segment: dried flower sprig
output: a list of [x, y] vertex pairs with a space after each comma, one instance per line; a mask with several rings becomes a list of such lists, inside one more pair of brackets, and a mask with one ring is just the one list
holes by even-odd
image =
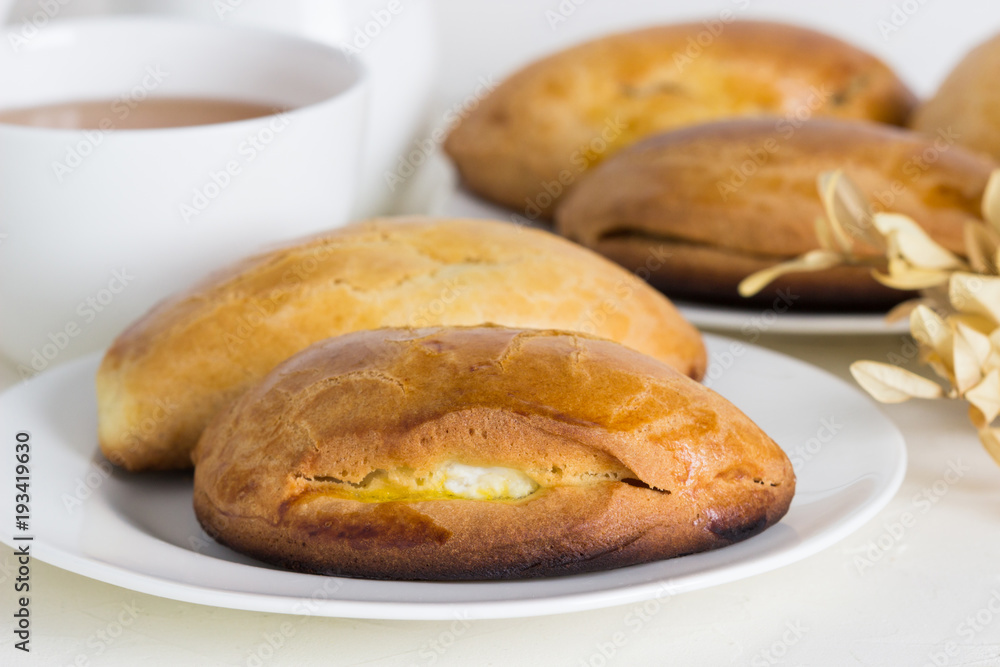
[[967, 220], [964, 229], [965, 259], [940, 246], [911, 218], [896, 213], [874, 212], [858, 188], [841, 171], [827, 172], [818, 177], [818, 188], [825, 214], [816, 220], [816, 234], [821, 248], [749, 276], [738, 285], [741, 296], [752, 296], [781, 275], [805, 271], [819, 271], [842, 265], [871, 267], [874, 279], [894, 289], [920, 292], [920, 297], [900, 304], [886, 316], [890, 321], [909, 316], [911, 334], [919, 345], [921, 361], [949, 384], [947, 388], [929, 379], [894, 365], [871, 361], [853, 362], [850, 369], [857, 382], [879, 402], [896, 403], [915, 398], [963, 398], [970, 404], [969, 415], [987, 452], [1000, 464], [1000, 427], [993, 426], [1000, 413], [1000, 215], [1000, 169], [991, 174], [982, 203], [982, 220]]

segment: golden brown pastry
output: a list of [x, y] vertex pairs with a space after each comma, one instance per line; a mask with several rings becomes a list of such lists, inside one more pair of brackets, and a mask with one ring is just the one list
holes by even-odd
[[322, 236], [245, 260], [157, 306], [120, 335], [108, 351], [97, 374], [100, 446], [109, 460], [131, 470], [189, 468], [191, 450], [208, 421], [220, 409], [288, 357], [319, 340], [351, 331], [389, 326], [474, 325], [488, 322], [528, 328], [562, 328], [610, 338], [653, 356], [697, 378], [705, 368], [705, 350], [699, 334], [660, 293], [611, 262], [554, 234], [501, 222], [419, 218], [377, 220], [332, 231]]
[[794, 493], [795, 477], [786, 455], [761, 429], [725, 399], [656, 360], [610, 341], [559, 331], [444, 327], [356, 332], [317, 343], [282, 364], [213, 420], [195, 449], [194, 505], [199, 521], [214, 539], [262, 560], [305, 572], [390, 579], [503, 579], [568, 574], [630, 565], [724, 546], [759, 533], [783, 517]]
[[444, 145], [471, 191], [534, 217], [550, 217], [557, 202], [585, 170], [638, 139], [670, 129], [736, 116], [779, 115], [789, 128], [814, 115], [904, 124], [917, 99], [879, 59], [835, 38], [808, 29], [775, 23], [739, 21], [721, 25], [714, 35], [703, 23], [668, 25], [609, 36], [562, 51], [532, 64], [503, 81], [451, 134]]
[[[737, 295], [737, 283], [751, 273], [819, 247], [814, 222], [823, 212], [817, 189], [818, 175], [841, 167], [878, 209], [910, 215], [946, 248], [962, 254], [964, 221], [980, 217], [980, 203], [993, 164], [958, 147], [935, 143], [936, 139], [906, 130], [872, 123], [812, 119], [793, 132], [782, 133], [773, 119], [723, 121], [658, 135], [624, 151], [589, 173], [557, 210], [558, 231], [630, 268], [641, 268], [652, 250], [671, 256], [652, 272], [650, 281], [670, 296], [721, 303], [771, 305], [784, 294], [783, 307], [859, 310], [884, 308], [906, 297], [906, 293], [880, 286], [864, 267], [842, 267], [830, 271], [785, 275], [752, 301]], [[861, 253], [880, 255], [873, 249], [861, 249]]]
[[936, 94], [917, 109], [913, 121], [913, 128], [932, 135], [945, 134], [961, 145], [980, 151], [1000, 160], [1000, 88], [997, 84], [1000, 79], [1000, 34], [974, 48], [952, 71], [942, 84]]

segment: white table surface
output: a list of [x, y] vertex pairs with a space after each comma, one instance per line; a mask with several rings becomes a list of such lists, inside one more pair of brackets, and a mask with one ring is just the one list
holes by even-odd
[[[979, 446], [959, 403], [906, 403], [886, 410], [906, 436], [910, 464], [902, 488], [890, 505], [861, 530], [821, 553], [781, 569], [737, 582], [640, 605], [525, 619], [436, 622], [377, 621], [288, 616], [205, 607], [149, 596], [89, 579], [36, 561], [32, 571], [33, 653], [27, 661], [13, 651], [11, 634], [0, 635], [0, 664], [33, 665], [322, 665], [647, 665], [925, 665], [938, 652], [947, 665], [1000, 665], [1000, 471]], [[847, 364], [856, 358], [884, 358], [904, 344], [900, 337], [766, 337], [757, 342], [799, 356], [844, 377]], [[0, 558], [1, 616], [11, 618], [13, 557], [8, 552]], [[944, 482], [953, 463], [967, 469], [956, 483]], [[898, 524], [904, 511], [915, 518], [901, 533]], [[268, 638], [281, 647], [270, 652]], [[602, 649], [613, 657], [604, 663]], [[254, 654], [270, 658], [256, 663]]]
[[[439, 622], [397, 622], [285, 616], [205, 607], [139, 594], [36, 562], [32, 570], [33, 651], [27, 659], [14, 649], [11, 632], [13, 556], [0, 555], [0, 665], [377, 665], [865, 665], [1000, 665], [1000, 469], [982, 450], [958, 402], [918, 402], [885, 408], [906, 436], [910, 465], [900, 492], [875, 520], [833, 547], [793, 565], [749, 579], [642, 605], [525, 619]], [[501, 75], [529, 57], [607, 30], [678, 17], [707, 17], [726, 7], [747, 7], [740, 15], [778, 17], [820, 27], [849, 38], [891, 61], [919, 91], [929, 91], [956, 58], [976, 40], [1000, 29], [1000, 5], [969, 0], [818, 3], [784, 0], [652, 3], [596, 0], [581, 3], [566, 22], [551, 30], [544, 11], [558, 11], [559, 0], [493, 2], [441, 0], [442, 100], [450, 104], [467, 96], [479, 76]], [[847, 378], [848, 363], [859, 358], [884, 359], [902, 349], [907, 339], [899, 336], [764, 336], [757, 343], [793, 355]], [[918, 8], [902, 29], [883, 41], [876, 21], [891, 14], [894, 3]], [[914, 517], [907, 527], [898, 523], [905, 512]], [[964, 471], [958, 480], [948, 471], [956, 466]], [[8, 373], [0, 385], [17, 380]]]

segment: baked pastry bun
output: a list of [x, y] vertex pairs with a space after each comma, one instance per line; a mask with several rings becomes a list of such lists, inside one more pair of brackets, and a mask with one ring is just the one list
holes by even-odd
[[728, 401], [659, 361], [613, 342], [572, 333], [492, 327], [442, 328], [360, 331], [317, 343], [283, 363], [214, 419], [195, 448], [194, 509], [205, 530], [219, 542], [264, 561], [303, 572], [387, 579], [508, 579], [576, 573], [624, 566], [721, 547], [756, 534], [777, 522], [786, 513], [796, 485], [791, 465], [781, 448]]
[[[652, 247], [670, 255], [649, 280], [672, 297], [737, 305], [771, 306], [779, 298], [794, 309], [878, 310], [907, 298], [907, 293], [883, 287], [872, 278], [868, 267], [841, 267], [828, 271], [785, 275], [754, 299], [742, 299], [736, 287], [745, 276], [819, 247], [815, 229], [815, 218], [824, 215], [817, 189], [817, 177], [823, 172], [842, 168], [872, 202], [874, 210], [887, 210], [912, 216], [939, 243], [953, 252], [964, 254], [963, 227], [966, 220], [979, 218], [982, 198], [993, 164], [965, 150], [909, 130], [871, 123], [812, 119], [791, 132], [781, 133], [778, 119], [729, 120], [671, 132], [650, 138], [613, 157], [588, 174], [558, 208], [556, 227], [561, 233], [630, 268], [640, 267]], [[859, 248], [859, 254], [882, 255], [874, 249]]]
[[783, 116], [790, 126], [808, 117], [821, 116], [905, 124], [917, 99], [889, 68], [873, 56], [831, 36], [800, 27], [775, 23], [737, 21], [711, 28], [703, 22], [662, 26], [613, 35], [570, 48], [531, 64], [502, 82], [452, 132], [444, 145], [469, 189], [481, 196], [523, 212], [527, 217], [550, 217], [558, 200], [572, 187], [583, 172], [620, 149], [654, 133], [724, 118], [767, 114]]
[[959, 144], [989, 155], [1000, 161], [1000, 88], [996, 85], [1000, 78], [1000, 34], [971, 50], [949, 74], [934, 96], [918, 108], [913, 119], [913, 128], [932, 135], [946, 133]]
[[550, 233], [501, 222], [419, 218], [381, 219], [335, 230], [324, 235], [245, 260], [155, 307], [118, 337], [107, 352], [97, 374], [100, 447], [109, 460], [130, 470], [188, 468], [192, 446], [215, 413], [287, 358], [318, 340], [352, 331], [390, 326], [470, 325], [489, 322], [527, 328], [562, 328], [612, 339], [657, 358], [696, 378], [703, 372], [706, 361], [702, 338], [665, 297], [635, 276], [590, 251]]

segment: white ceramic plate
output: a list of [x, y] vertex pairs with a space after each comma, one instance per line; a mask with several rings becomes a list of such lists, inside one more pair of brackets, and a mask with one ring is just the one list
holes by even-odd
[[[191, 474], [132, 474], [116, 471], [97, 453], [93, 379], [99, 357], [91, 356], [45, 373], [0, 395], [0, 423], [6, 444], [0, 462], [0, 480], [8, 491], [0, 494], [0, 540], [12, 546], [12, 534], [33, 536], [32, 553], [37, 558], [67, 570], [141, 592], [189, 602], [240, 609], [346, 617], [408, 619], [497, 618], [550, 614], [625, 604], [719, 584], [771, 570], [806, 557], [838, 541], [872, 518], [895, 494], [905, 471], [905, 450], [901, 434], [870, 400], [837, 378], [795, 359], [712, 335], [707, 339], [714, 358], [724, 361], [710, 369], [710, 385], [740, 407], [778, 441], [793, 460], [798, 478], [797, 492], [788, 514], [780, 523], [752, 539], [717, 551], [598, 573], [516, 582], [432, 583], [372, 581], [298, 574], [265, 566], [212, 542], [199, 528], [191, 507]], [[31, 434], [31, 506], [28, 532], [14, 531], [14, 438], [20, 430]]]
[[[910, 331], [906, 320], [887, 325], [883, 314], [875, 313], [867, 314], [807, 313], [785, 312], [777, 313], [772, 310], [751, 308], [743, 309], [714, 305], [708, 305], [678, 302], [678, 306], [687, 319], [697, 327], [748, 335], [766, 333], [785, 334], [841, 335], [864, 334], [901, 334]], [[435, 170], [450, 169], [451, 173], [450, 181], [439, 179], [440, 187], [452, 188], [450, 194], [437, 196], [437, 200], [444, 200], [444, 204], [437, 207], [432, 213], [456, 217], [495, 219], [524, 223], [525, 218], [516, 216], [513, 211], [481, 199], [455, 185], [454, 169], [448, 162], [445, 166], [435, 165]]]
[[741, 309], [718, 306], [675, 302], [679, 309], [686, 318], [697, 327], [748, 335], [765, 334], [853, 335], [866, 334], [904, 334], [909, 332], [908, 318], [890, 324], [885, 321], [885, 315], [876, 313], [867, 314], [807, 313], [784, 312], [779, 314], [770, 309]]

